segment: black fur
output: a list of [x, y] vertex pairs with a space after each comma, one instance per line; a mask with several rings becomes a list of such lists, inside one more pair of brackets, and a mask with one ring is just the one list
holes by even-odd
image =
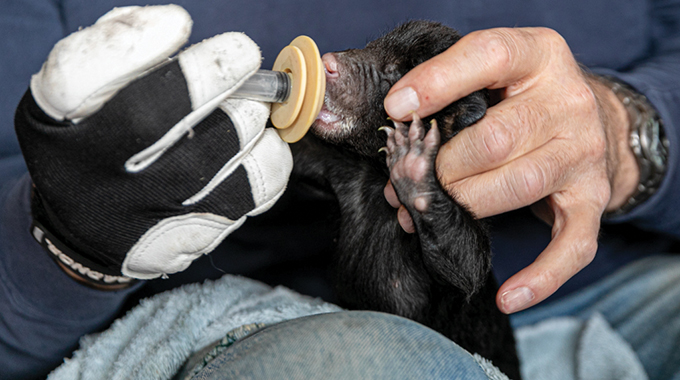
[[[429, 168], [424, 179], [414, 185], [413, 181], [393, 181], [401, 202], [407, 207], [415, 223], [417, 234], [406, 234], [397, 222], [396, 211], [385, 201], [383, 190], [390, 175], [384, 154], [377, 151], [386, 144], [386, 132], [378, 128], [389, 123], [382, 102], [391, 86], [412, 68], [447, 49], [461, 37], [456, 31], [437, 23], [413, 21], [399, 27], [361, 49], [334, 53], [338, 75], [329, 75], [323, 114], [337, 118], [317, 120], [310, 134], [293, 146], [295, 157], [294, 177], [306, 183], [314, 183], [315, 188], [337, 198], [340, 210], [340, 220], [335, 267], [337, 293], [344, 306], [357, 309], [369, 309], [401, 315], [432, 327], [468, 350], [486, 357], [513, 379], [520, 378], [514, 339], [508, 318], [498, 310], [495, 303], [496, 283], [490, 272], [491, 258], [489, 238], [484, 226], [444, 190], [435, 176], [434, 161], [436, 150], [426, 152]], [[481, 90], [455, 102], [434, 116], [444, 143], [460, 130], [482, 118], [487, 108], [487, 94]], [[407, 193], [414, 191], [416, 184], [420, 190], [414, 194], [426, 196], [429, 207], [423, 212], [417, 211]], [[388, 152], [395, 163], [404, 156]]]

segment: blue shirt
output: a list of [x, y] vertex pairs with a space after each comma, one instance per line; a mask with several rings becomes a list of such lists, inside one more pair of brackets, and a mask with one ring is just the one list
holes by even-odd
[[[680, 237], [680, 200], [674, 195], [680, 184], [678, 146], [680, 121], [680, 0], [618, 0], [582, 1], [537, 0], [395, 1], [338, 0], [331, 2], [297, 0], [279, 1], [237, 0], [207, 1], [175, 1], [187, 9], [194, 19], [191, 44], [225, 31], [243, 31], [259, 44], [264, 55], [263, 68], [269, 68], [280, 49], [301, 33], [313, 37], [322, 52], [359, 47], [407, 19], [436, 19], [463, 32], [499, 26], [547, 26], [562, 33], [578, 61], [598, 72], [617, 76], [647, 96], [663, 118], [671, 146], [669, 171], [658, 193], [628, 215], [603, 225], [599, 249], [594, 261], [559, 290], [555, 298], [600, 279], [626, 263], [653, 253], [668, 252]], [[212, 257], [219, 262], [198, 264], [166, 281], [157, 281], [138, 292], [140, 285], [127, 291], [103, 293], [86, 288], [66, 278], [28, 234], [30, 185], [13, 131], [13, 111], [28, 86], [30, 76], [38, 70], [56, 41], [83, 26], [90, 25], [111, 8], [134, 3], [116, 0], [24, 0], [4, 1], [0, 9], [0, 88], [4, 89], [0, 102], [0, 378], [26, 378], [44, 375], [74, 349], [80, 336], [106, 326], [119, 313], [130, 293], [149, 294], [188, 281], [219, 275], [214, 266], [232, 273], [256, 274], [264, 266], [279, 268], [283, 262], [313, 260], [313, 253], [327, 250], [328, 232], [305, 223], [306, 213], [298, 213], [300, 225], [282, 225], [279, 218], [286, 210], [295, 209], [296, 199], [284, 200], [280, 206], [234, 233]], [[550, 229], [524, 209], [488, 219], [492, 228], [495, 272], [501, 282], [531, 262], [550, 242]], [[310, 234], [319, 238], [308, 242]]]

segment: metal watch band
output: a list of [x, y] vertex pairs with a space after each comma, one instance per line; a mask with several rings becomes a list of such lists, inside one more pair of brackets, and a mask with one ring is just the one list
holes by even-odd
[[601, 82], [608, 86], [626, 108], [630, 121], [630, 129], [629, 144], [636, 158], [640, 172], [640, 181], [633, 195], [618, 209], [606, 213], [602, 216], [606, 219], [624, 215], [651, 197], [659, 188], [667, 170], [669, 143], [664, 130], [663, 123], [657, 112], [644, 95], [640, 94], [630, 86], [612, 77], [599, 77]]

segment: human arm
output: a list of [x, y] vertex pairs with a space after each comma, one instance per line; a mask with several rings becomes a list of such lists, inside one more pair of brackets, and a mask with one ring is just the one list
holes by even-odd
[[[25, 277], [42, 277], [47, 267], [60, 279], [33, 282], [35, 289], [20, 280], [12, 286], [9, 275], [2, 282], [28, 293], [26, 301], [3, 311], [4, 319], [24, 315], [30, 303], [46, 317], [44, 324], [23, 324], [25, 337], [59, 330], [62, 316], [69, 321], [86, 319], [88, 314], [99, 323], [63, 329], [64, 335], [32, 347], [31, 340], [15, 341], [9, 325], [2, 346], [29, 356], [50, 356], [40, 365], [19, 366], [16, 373], [55, 364], [54, 359], [69, 353], [80, 336], [106, 325], [117, 313], [126, 295], [139, 287], [113, 286], [120, 278], [148, 278], [185, 269], [196, 256], [206, 253], [243, 222], [246, 216], [265, 211], [282, 193], [290, 167], [290, 153], [285, 143], [264, 127], [269, 113], [268, 105], [256, 102], [210, 98], [235, 87], [260, 65], [259, 48], [243, 34], [223, 34], [182, 52], [178, 59], [148, 71], [182, 45], [192, 21], [180, 7], [120, 8], [104, 16], [95, 27], [83, 29], [60, 42], [32, 82], [17, 111], [16, 127], [31, 178], [23, 177], [21, 189], [13, 197], [23, 197], [25, 207], [11, 215], [17, 219], [30, 220], [41, 224], [32, 227], [21, 225], [20, 233], [6, 240], [14, 248], [18, 240], [24, 243], [19, 248], [6, 250], [8, 260], [29, 272]], [[132, 159], [168, 134], [171, 139], [145, 161]], [[60, 309], [74, 294], [83, 307]], [[133, 255], [136, 261], [128, 266], [132, 271], [122, 274], [122, 262]], [[127, 256], [135, 242], [142, 241], [142, 250]], [[147, 164], [128, 171], [126, 162]], [[173, 136], [168, 130], [174, 130], [173, 121], [183, 130]], [[29, 231], [49, 249], [43, 250], [32, 238]], [[24, 245], [39, 256], [26, 256]], [[35, 258], [47, 263], [43, 266], [32, 265]], [[210, 77], [217, 66], [222, 77]], [[231, 173], [245, 174], [239, 183]], [[111, 246], [124, 249], [111, 256]], [[253, 191], [249, 200], [240, 190]], [[110, 292], [94, 291], [88, 287], [105, 288]], [[97, 299], [107, 300], [106, 305], [95, 305]], [[85, 290], [78, 292], [68, 287], [77, 285]], [[77, 278], [88, 286], [78, 284], [68, 276]], [[144, 229], [142, 219], [153, 222]]]
[[0, 41], [0, 81], [3, 91], [0, 101], [0, 316], [2, 322], [0, 329], [0, 379], [23, 379], [42, 378], [76, 348], [81, 335], [98, 330], [108, 324], [120, 310], [128, 294], [137, 290], [139, 286], [116, 292], [99, 292], [79, 284], [67, 277], [30, 235], [30, 182], [15, 134], [13, 122], [16, 107], [26, 89], [31, 75], [37, 72], [51, 48], [64, 34], [57, 2], [38, 0], [28, 0], [19, 2], [5, 2], [0, 19], [0, 33], [4, 36]]
[[28, 233], [31, 221], [30, 212], [30, 198], [31, 180], [24, 173], [23, 161], [19, 156], [16, 160], [5, 159], [0, 161], [3, 183], [0, 187], [0, 206], [3, 210], [0, 216], [0, 303], [0, 314], [3, 322], [0, 331], [0, 379], [24, 379], [43, 378], [77, 347], [81, 336], [104, 328], [119, 314], [128, 296], [138, 290], [142, 284], [118, 291], [100, 291], [80, 284], [67, 277], [64, 273]]
[[[444, 147], [438, 158], [441, 181], [481, 218], [545, 200], [533, 208], [542, 216], [554, 214], [553, 241], [534, 263], [507, 281], [499, 291], [499, 306], [507, 312], [530, 306], [543, 300], [591, 260], [596, 251], [601, 216], [604, 211], [614, 209], [634, 191], [637, 180], [636, 164], [626, 143], [626, 112], [610, 90], [583, 74], [563, 39], [550, 29], [499, 29], [472, 33], [442, 55], [414, 70], [394, 87], [391, 94], [406, 87], [416, 88], [418, 105], [405, 99], [408, 109], [417, 106], [418, 115], [431, 113], [447, 101], [460, 97], [471, 90], [486, 87], [500, 90], [503, 101], [494, 106], [480, 123], [464, 131]], [[678, 217], [663, 209], [661, 222], [654, 226], [651, 221], [659, 217], [659, 211], [647, 208], [661, 201], [669, 209], [678, 209], [669, 190], [677, 177], [673, 172], [672, 159], [669, 172], [656, 195], [624, 217], [642, 226], [677, 236]], [[666, 75], [658, 84], [664, 87], [663, 93], [669, 96], [675, 87], [673, 59], [666, 57], [663, 65], [651, 64], [655, 76]], [[655, 44], [662, 51], [654, 52], [656, 57], [673, 56], [676, 31], [665, 23], [666, 30], [653, 37], [667, 42]], [[650, 98], [664, 120], [672, 147], [677, 116], [667, 110], [665, 104], [673, 104], [671, 97], [660, 102], [660, 106], [650, 93]], [[518, 295], [524, 297], [521, 307], [504, 307], [503, 296], [510, 297], [513, 289], [522, 289]], [[393, 100], [388, 97], [386, 107], [390, 113]], [[392, 114], [395, 119], [404, 116]]]

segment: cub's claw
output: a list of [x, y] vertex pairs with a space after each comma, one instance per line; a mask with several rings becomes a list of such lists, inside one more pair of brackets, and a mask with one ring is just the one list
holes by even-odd
[[377, 129], [380, 131], [385, 132], [388, 137], [394, 133], [394, 129], [388, 126], [381, 126], [381, 127]]

